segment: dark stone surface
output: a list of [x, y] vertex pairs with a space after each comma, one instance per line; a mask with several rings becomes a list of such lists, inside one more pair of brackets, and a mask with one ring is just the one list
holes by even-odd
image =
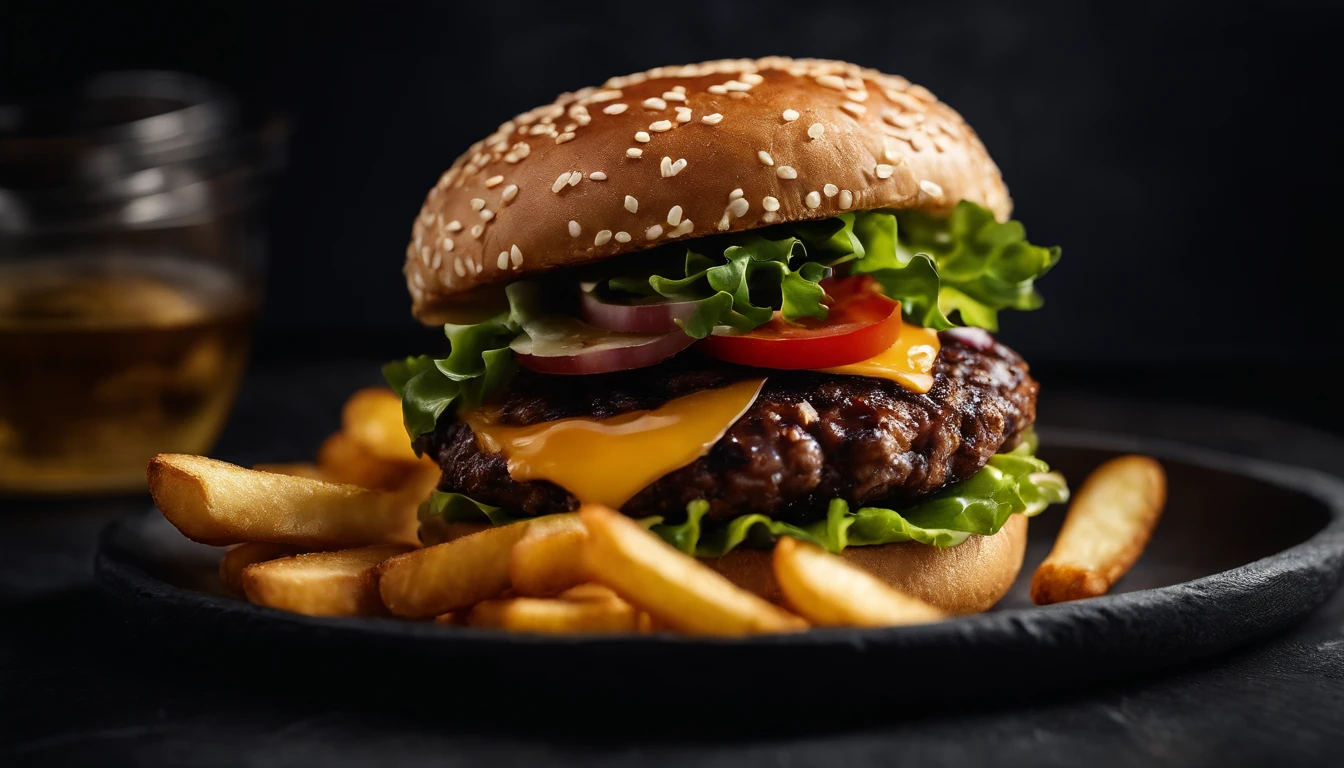
[[[766, 658], [742, 670], [737, 680], [703, 679], [692, 662], [679, 665], [687, 689], [720, 703], [744, 702], [730, 716], [710, 717], [694, 704], [673, 715], [644, 713], [634, 697], [615, 702], [582, 668], [563, 705], [536, 680], [483, 696], [460, 660], [447, 653], [435, 660], [441, 674], [425, 676], [410, 657], [387, 651], [383, 677], [370, 681], [330, 637], [318, 635], [270, 660], [234, 637], [220, 634], [210, 644], [186, 643], [182, 635], [147, 626], [93, 589], [90, 563], [97, 532], [107, 521], [145, 509], [144, 498], [43, 504], [0, 501], [0, 764], [102, 763], [155, 765], [475, 763], [545, 765], [743, 765], [920, 764], [1144, 765], [1337, 764], [1344, 751], [1344, 593], [1337, 592], [1305, 621], [1256, 645], [1162, 671], [1136, 672], [1119, 681], [1072, 692], [1050, 692], [1050, 666], [1039, 669], [1040, 681], [991, 700], [962, 695], [956, 705], [902, 708], [899, 693], [918, 657], [882, 663], [860, 678], [833, 675], [824, 652], [805, 660]], [[1344, 444], [1329, 435], [1247, 414], [1076, 397], [1051, 391], [1041, 400], [1044, 424], [1145, 434], [1344, 475]], [[375, 376], [370, 365], [308, 365], [263, 370], [251, 378], [220, 456], [240, 462], [310, 456], [352, 387]], [[855, 702], [823, 718], [816, 708], [783, 700], [750, 707], [742, 689], [761, 680], [828, 679], [838, 699]], [[1250, 554], [1274, 545], [1294, 507], [1267, 501], [1262, 528], [1209, 532]], [[990, 676], [1004, 660], [986, 648], [960, 661]], [[1217, 546], [1194, 546], [1187, 557], [1202, 568], [1219, 568]], [[882, 682], [889, 705], [860, 705], [857, 692]], [[586, 713], [625, 704], [625, 724]], [[1154, 549], [1155, 559], [1181, 557]]]

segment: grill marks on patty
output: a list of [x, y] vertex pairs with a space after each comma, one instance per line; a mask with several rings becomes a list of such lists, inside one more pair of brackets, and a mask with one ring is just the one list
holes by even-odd
[[[657, 515], [680, 520], [689, 501], [708, 499], [713, 520], [757, 512], [797, 523], [822, 518], [831, 499], [841, 497], [856, 505], [880, 503], [901, 506], [976, 473], [995, 452], [1011, 447], [1034, 421], [1037, 386], [1021, 357], [998, 343], [988, 351], [976, 350], [944, 335], [934, 368], [935, 384], [927, 394], [915, 394], [887, 380], [799, 371], [761, 371], [685, 354], [659, 366], [603, 376], [563, 377], [520, 372], [505, 395], [500, 416], [505, 423], [523, 425], [576, 416], [603, 418], [656, 407], [670, 399], [760, 374], [768, 377], [760, 397], [707, 455], [651, 484], [624, 505], [623, 512], [638, 517]], [[462, 493], [488, 504], [542, 514], [573, 510], [578, 503], [566, 490], [546, 481], [520, 483], [509, 477], [503, 457], [481, 452], [469, 427], [446, 419], [435, 433], [421, 437], [421, 446], [445, 468], [440, 490]]]

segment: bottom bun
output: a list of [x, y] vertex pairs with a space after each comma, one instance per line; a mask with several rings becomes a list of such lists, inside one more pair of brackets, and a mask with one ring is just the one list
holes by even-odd
[[[943, 548], [912, 542], [873, 546], [847, 547], [840, 556], [893, 586], [951, 614], [971, 614], [985, 611], [997, 603], [1010, 589], [1023, 565], [1029, 520], [1023, 515], [1014, 513], [996, 535], [971, 537], [957, 547]], [[765, 550], [738, 548], [720, 558], [702, 560], [737, 585], [775, 602], [783, 599], [773, 573], [771, 553]]]

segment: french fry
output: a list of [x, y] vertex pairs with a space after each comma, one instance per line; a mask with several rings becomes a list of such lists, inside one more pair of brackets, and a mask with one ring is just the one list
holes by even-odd
[[150, 491], [157, 506], [176, 528], [193, 541], [221, 546], [251, 541], [265, 541], [314, 550], [333, 549], [396, 543], [415, 544], [417, 522], [414, 511], [397, 495], [351, 486], [251, 470], [204, 457], [176, 454], [160, 454], [150, 461], [147, 472]]
[[346, 433], [339, 432], [330, 436], [319, 448], [318, 463], [321, 472], [333, 481], [374, 489], [392, 491], [402, 488], [416, 475], [429, 469], [437, 470], [431, 459], [389, 461], [378, 457]]
[[356, 392], [347, 401], [342, 412], [342, 431], [374, 456], [385, 461], [396, 462], [419, 462], [411, 445], [411, 441], [403, 424], [402, 406], [400, 399], [392, 390], [384, 387], [370, 387]]
[[557, 597], [560, 599], [578, 602], [598, 600], [622, 600], [611, 588], [600, 584], [588, 582], [574, 586], [560, 593]]
[[288, 545], [257, 541], [240, 544], [228, 549], [221, 559], [219, 567], [219, 576], [226, 594], [241, 599], [246, 599], [242, 584], [242, 570], [250, 565], [297, 554], [301, 551]]
[[331, 482], [332, 478], [326, 475], [316, 464], [309, 462], [294, 462], [292, 463], [268, 463], [256, 464], [251, 468], [257, 471], [320, 480]]
[[1163, 511], [1166, 495], [1165, 473], [1158, 461], [1146, 456], [1130, 455], [1116, 458], [1101, 465], [1088, 477], [1074, 497], [1052, 550], [1033, 576], [1031, 594], [1035, 604], [1043, 605], [1105, 594], [1130, 569], [1147, 545]]
[[585, 581], [581, 559], [582, 545], [587, 533], [577, 515], [554, 515], [537, 519], [513, 548], [510, 557], [510, 578], [513, 589], [521, 595], [535, 597], [550, 597]]
[[502, 628], [515, 631], [551, 634], [601, 633], [635, 632], [640, 626], [640, 613], [628, 603], [618, 600], [572, 602], [563, 600], [521, 597], [508, 600], [492, 600], [479, 603], [468, 613], [467, 622], [470, 626]]
[[252, 564], [242, 570], [242, 584], [248, 601], [260, 605], [312, 616], [370, 616], [387, 614], [378, 593], [375, 570], [377, 565], [390, 557], [406, 552], [410, 547], [403, 545], [381, 545], [353, 549], [303, 554]]
[[611, 509], [597, 505], [583, 505], [578, 513], [589, 534], [582, 547], [584, 568], [594, 580], [609, 587], [626, 600], [653, 616], [657, 623], [689, 634], [735, 636], [764, 632], [784, 632], [801, 630], [808, 626], [802, 619], [736, 586], [703, 564], [664, 543], [631, 519]]
[[526, 520], [487, 529], [474, 534], [391, 558], [379, 567], [379, 588], [383, 600], [393, 615], [409, 618], [428, 618], [444, 613], [462, 610], [482, 601], [497, 597], [510, 587], [510, 556], [513, 548], [535, 521]]
[[932, 622], [945, 618], [946, 614], [917, 598], [896, 590], [867, 572], [815, 546], [790, 537], [782, 537], [775, 546], [772, 559], [775, 576], [785, 600], [792, 609], [816, 626], [882, 627]]

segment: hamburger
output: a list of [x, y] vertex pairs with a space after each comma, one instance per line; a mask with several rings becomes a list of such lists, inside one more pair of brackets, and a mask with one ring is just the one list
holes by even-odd
[[433, 544], [462, 529], [605, 504], [639, 520], [674, 547], [702, 559], [741, 586], [775, 598], [767, 548], [781, 535], [816, 543], [947, 612], [987, 610], [1007, 592], [1022, 564], [1029, 517], [1068, 496], [1062, 478], [1033, 454], [1037, 384], [1021, 356], [994, 340], [1000, 310], [1035, 310], [1042, 301], [1033, 284], [1058, 261], [1060, 250], [1029, 244], [996, 164], [963, 118], [918, 84], [844, 62], [766, 58], [658, 68], [576, 91], [506, 122], [459, 157], [430, 190], [413, 227], [404, 269], [415, 318], [446, 330], [443, 350], [385, 365], [416, 449], [443, 467], [437, 491], [421, 506], [421, 538]]

